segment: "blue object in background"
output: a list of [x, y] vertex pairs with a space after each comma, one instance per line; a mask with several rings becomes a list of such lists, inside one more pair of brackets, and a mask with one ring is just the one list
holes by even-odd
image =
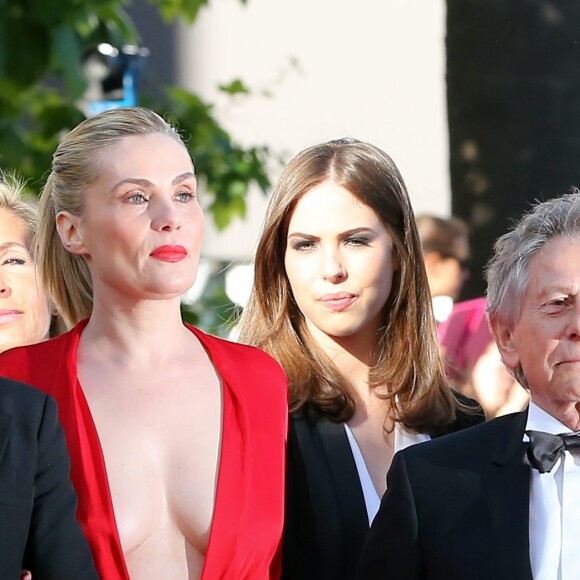
[[138, 102], [138, 78], [144, 67], [150, 51], [146, 48], [129, 45], [123, 46], [120, 50], [107, 43], [102, 43], [85, 57], [83, 66], [89, 85], [85, 95], [86, 113], [89, 116], [115, 108], [136, 106]]

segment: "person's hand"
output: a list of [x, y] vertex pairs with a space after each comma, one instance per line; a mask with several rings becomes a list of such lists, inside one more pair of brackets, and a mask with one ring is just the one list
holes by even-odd
[[31, 572], [27, 570], [23, 570], [20, 574], [20, 580], [32, 580], [32, 576]]

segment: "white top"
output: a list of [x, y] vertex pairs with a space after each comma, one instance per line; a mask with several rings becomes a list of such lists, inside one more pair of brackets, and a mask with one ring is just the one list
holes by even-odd
[[[580, 457], [565, 451], [563, 459], [558, 460], [551, 472], [541, 474], [535, 469], [531, 469], [529, 519], [530, 561], [534, 580], [580, 580], [580, 550], [578, 542], [580, 535]], [[531, 402], [526, 426], [526, 430], [535, 430], [555, 434], [572, 433], [569, 428]], [[526, 434], [523, 440], [528, 441]]]
[[[355, 462], [364, 497], [369, 523], [370, 526], [379, 509], [381, 500], [374, 486], [362, 454], [355, 437], [348, 425], [344, 423], [345, 430]], [[397, 424], [395, 428], [395, 453], [414, 444], [430, 440], [429, 435], [411, 433], [405, 430]]]

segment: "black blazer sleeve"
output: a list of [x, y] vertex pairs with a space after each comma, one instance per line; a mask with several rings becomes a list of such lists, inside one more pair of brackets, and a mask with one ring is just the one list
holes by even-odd
[[8, 429], [3, 448], [0, 452], [0, 503], [3, 509], [0, 537], [0, 578], [17, 578], [21, 569], [30, 570], [34, 580], [92, 580], [98, 578], [88, 544], [75, 517], [77, 498], [69, 478], [70, 463], [62, 428], [58, 420], [55, 400], [35, 390], [15, 382], [1, 380], [0, 412]]
[[[391, 578], [399, 580], [420, 580], [423, 576], [421, 570], [421, 560], [419, 546], [419, 529], [412, 491], [408, 479], [404, 455], [397, 452], [387, 476], [387, 490], [382, 500], [380, 516], [375, 518], [365, 543], [356, 577], [360, 580], [369, 580]], [[389, 550], [385, 550], [384, 546], [389, 546]]]

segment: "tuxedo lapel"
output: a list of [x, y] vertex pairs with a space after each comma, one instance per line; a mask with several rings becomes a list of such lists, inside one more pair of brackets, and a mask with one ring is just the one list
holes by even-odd
[[491, 534], [489, 541], [494, 542], [499, 561], [506, 580], [532, 580], [532, 576], [529, 555], [529, 508], [530, 468], [523, 463], [525, 444], [522, 439], [527, 417], [527, 410], [514, 416], [512, 421], [506, 424], [499, 438], [498, 445], [493, 455], [485, 486], [487, 491], [490, 510]]
[[12, 421], [12, 416], [8, 415], [0, 415], [0, 462], [1, 462], [5, 451], [8, 440], [11, 425]]

